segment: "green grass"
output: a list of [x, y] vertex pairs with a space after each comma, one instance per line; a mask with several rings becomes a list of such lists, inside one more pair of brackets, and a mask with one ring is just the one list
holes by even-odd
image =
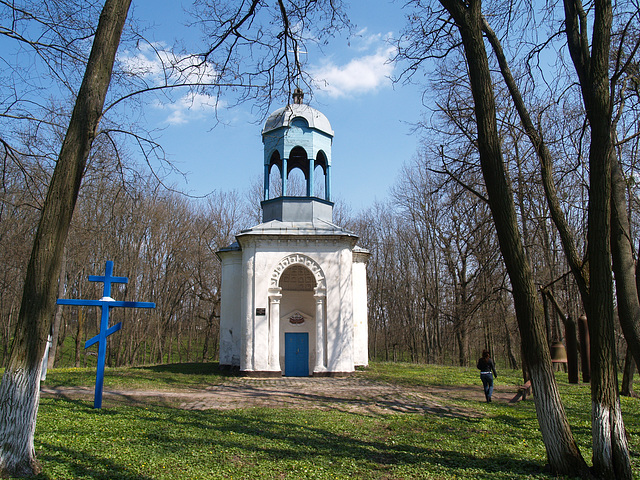
[[[453, 404], [473, 415], [452, 414], [446, 415], [403, 413], [379, 414], [313, 410], [251, 408], [226, 411], [190, 411], [158, 406], [119, 406], [93, 410], [90, 402], [44, 398], [41, 402], [35, 440], [37, 455], [45, 470], [38, 479], [317, 479], [555, 479], [544, 471], [545, 451], [538, 429], [533, 401], [485, 404], [476, 401], [440, 399], [444, 405]], [[215, 384], [225, 380], [213, 364], [189, 364], [127, 369], [108, 369], [105, 383], [114, 386], [171, 389]], [[360, 376], [405, 385], [444, 386], [471, 385], [480, 389], [477, 373], [471, 369], [403, 364], [375, 363]], [[572, 427], [584, 457], [590, 462], [590, 402], [588, 384], [568, 385], [565, 374], [558, 374], [558, 379]], [[640, 399], [621, 398], [635, 470], [640, 472]], [[69, 385], [92, 385], [94, 371], [66, 370], [50, 371], [46, 384]], [[499, 372], [500, 385], [519, 383], [519, 372]]]

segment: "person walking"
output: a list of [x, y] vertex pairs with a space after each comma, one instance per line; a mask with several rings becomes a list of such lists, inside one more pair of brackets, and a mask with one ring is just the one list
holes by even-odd
[[481, 373], [481, 382], [482, 380], [486, 401], [487, 403], [491, 402], [491, 399], [493, 391], [493, 385], [494, 377], [497, 378], [494, 361], [491, 358], [488, 350], [483, 350], [482, 357], [478, 360], [477, 367]]

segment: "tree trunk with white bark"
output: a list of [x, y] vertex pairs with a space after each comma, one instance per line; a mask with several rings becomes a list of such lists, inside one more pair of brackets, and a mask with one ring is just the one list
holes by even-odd
[[20, 311], [8, 366], [0, 384], [0, 476], [29, 476], [38, 472], [39, 468], [34, 449], [34, 436], [38, 407], [41, 364], [53, 317], [64, 246], [89, 152], [99, 124], [117, 50], [131, 0], [106, 0], [102, 11], [84, 76], [69, 125], [47, 193], [27, 270]]
[[482, 32], [483, 22], [481, 1], [439, 0], [453, 17], [460, 32], [467, 62], [474, 103], [478, 135], [478, 147], [483, 175], [502, 253], [512, 286], [517, 319], [522, 338], [523, 356], [529, 370], [535, 395], [536, 412], [550, 467], [554, 473], [588, 476], [588, 468], [580, 453], [573, 437], [554, 377], [545, 331], [544, 320], [531, 269], [526, 257], [518, 225], [513, 198], [502, 155], [498, 133], [494, 93]]
[[604, 479], [631, 480], [632, 476], [627, 440], [619, 402], [614, 332], [614, 312], [611, 246], [612, 192], [612, 167], [615, 160], [612, 138], [612, 108], [610, 99], [609, 60], [613, 12], [611, 0], [596, 0], [593, 5], [592, 39], [588, 38], [587, 29], [590, 22], [581, 0], [564, 0], [565, 19], [567, 43], [578, 78], [591, 134], [589, 156], [589, 187], [588, 228], [589, 294], [586, 306], [591, 344], [591, 378], [593, 469], [597, 476]]

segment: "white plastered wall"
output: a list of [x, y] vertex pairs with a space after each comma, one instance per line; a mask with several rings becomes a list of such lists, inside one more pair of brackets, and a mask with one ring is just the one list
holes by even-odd
[[354, 331], [354, 364], [357, 366], [368, 366], [368, 322], [367, 299], [367, 288], [366, 265], [365, 261], [359, 261], [355, 260], [353, 264], [353, 296], [354, 300], [353, 305]]
[[241, 296], [237, 293], [241, 292], [242, 284], [241, 264], [242, 258], [241, 251], [231, 251], [221, 252], [219, 255], [222, 265], [222, 273], [220, 319], [220, 365], [236, 367], [240, 367], [240, 342]]
[[[256, 296], [251, 300], [245, 299], [242, 315], [248, 323], [249, 330], [253, 330], [253, 340], [244, 340], [241, 355], [246, 361], [241, 363], [241, 371], [274, 371], [274, 366], [269, 366], [269, 290], [273, 288], [272, 279], [273, 273], [283, 260], [294, 253], [308, 257], [322, 269], [326, 282], [326, 338], [324, 343], [327, 371], [342, 373], [354, 371], [353, 352], [353, 320], [352, 265], [351, 245], [347, 242], [339, 242], [335, 240], [315, 241], [298, 240], [284, 241], [267, 237], [259, 237], [243, 242], [243, 264], [247, 275], [253, 266], [252, 279], [244, 279], [245, 291]], [[280, 319], [297, 309], [309, 316], [308, 327], [310, 355], [310, 371], [313, 371], [316, 350], [315, 331], [315, 299], [312, 292], [303, 292], [307, 295], [299, 305], [295, 301], [297, 292], [281, 292]], [[280, 368], [284, 368], [283, 349], [284, 336], [282, 327], [280, 333]], [[267, 316], [255, 316], [255, 309], [264, 308]], [[244, 253], [246, 244], [248, 252]]]
[[335, 258], [327, 275], [327, 337], [326, 341], [327, 371], [337, 373], [346, 373], [354, 371], [353, 352], [353, 297], [351, 272], [352, 274], [352, 258], [350, 246], [346, 246], [334, 252]]

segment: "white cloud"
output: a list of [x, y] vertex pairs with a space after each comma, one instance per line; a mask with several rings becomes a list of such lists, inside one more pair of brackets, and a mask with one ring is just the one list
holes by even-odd
[[375, 52], [355, 58], [342, 65], [337, 64], [330, 60], [324, 62], [312, 71], [312, 75], [317, 85], [318, 90], [334, 98], [357, 94], [367, 93], [391, 84], [390, 78], [395, 67], [391, 61], [396, 51], [395, 47], [386, 44], [382, 35], [374, 35], [364, 36], [365, 30], [361, 30], [362, 37], [358, 39], [358, 44], [356, 48], [360, 51], [370, 51], [371, 47], [377, 48]]
[[[169, 85], [199, 84], [214, 83], [217, 77], [217, 73], [211, 64], [200, 62], [199, 58], [191, 55], [178, 55], [160, 43], [140, 45], [135, 52], [125, 51], [118, 56], [118, 60], [127, 72], [140, 78], [150, 87]], [[192, 91], [176, 98], [175, 92], [184, 91], [186, 87], [177, 87], [174, 91], [164, 90], [165, 96], [157, 99], [153, 104], [156, 108], [169, 111], [169, 115], [165, 120], [167, 124], [176, 125], [203, 118], [206, 114], [215, 111], [217, 101], [216, 97]]]
[[216, 110], [220, 105], [216, 98], [205, 94], [191, 92], [183, 96], [176, 101], [169, 103], [164, 103], [156, 102], [155, 106], [160, 109], [170, 112], [164, 121], [170, 125], [182, 125], [196, 120], [200, 120], [210, 114], [214, 114]]
[[209, 83], [216, 81], [217, 73], [212, 64], [202, 62], [198, 55], [178, 54], [167, 48], [163, 43], [140, 44], [137, 50], [133, 52], [127, 50], [118, 55], [118, 60], [123, 66], [125, 70], [150, 82], [156, 86], [165, 84], [190, 83], [200, 82]]
[[[160, 58], [154, 57], [154, 51], [151, 45], [146, 44], [135, 52], [125, 51], [118, 54], [118, 62], [122, 65], [124, 70], [132, 75], [145, 78], [150, 78], [154, 79], [160, 77], [162, 63]], [[156, 45], [160, 52], [163, 52], [161, 45]]]
[[376, 34], [368, 34], [368, 30], [366, 26], [357, 32], [353, 35], [351, 43], [357, 50], [361, 51], [365, 51], [370, 49], [379, 47], [381, 44], [391, 37], [391, 33], [384, 36], [380, 33]]

